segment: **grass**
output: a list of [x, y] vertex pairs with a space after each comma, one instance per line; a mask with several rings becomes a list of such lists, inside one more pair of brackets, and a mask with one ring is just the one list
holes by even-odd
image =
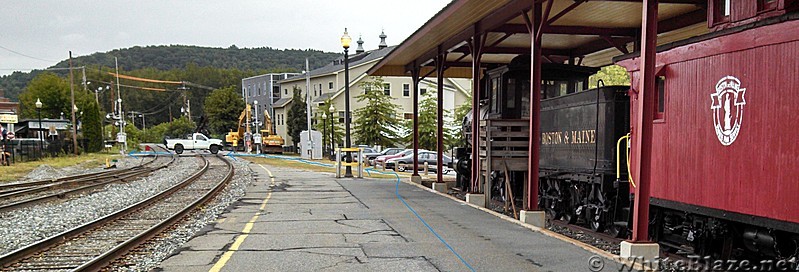
[[14, 163], [10, 166], [0, 166], [0, 182], [16, 181], [20, 179], [36, 168], [42, 165], [48, 165], [54, 168], [59, 169], [64, 167], [73, 166], [81, 164], [87, 167], [92, 167], [101, 166], [105, 164], [106, 159], [112, 160], [120, 157], [119, 153], [85, 153], [79, 156], [69, 155], [61, 155], [60, 157], [50, 158], [46, 158], [36, 161], [31, 161]]
[[[274, 158], [252, 157], [240, 157], [256, 163], [262, 164], [270, 166], [291, 168], [319, 172], [335, 173], [335, 168], [309, 164], [297, 161]], [[394, 174], [381, 174], [373, 172], [372, 171], [371, 176], [364, 170], [364, 177], [379, 178], [395, 178]], [[326, 160], [318, 161], [319, 162], [329, 164], [333, 164], [333, 161]], [[400, 177], [409, 177], [410, 174], [399, 172]], [[353, 169], [354, 173], [358, 169]]]

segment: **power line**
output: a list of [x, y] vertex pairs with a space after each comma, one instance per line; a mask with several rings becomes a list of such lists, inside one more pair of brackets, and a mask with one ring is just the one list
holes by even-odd
[[50, 62], [59, 62], [57, 61], [44, 59], [36, 57], [35, 57], [18, 52], [2, 46], [0, 46], [0, 49], [3, 49], [12, 53], [22, 56], [32, 59], [41, 61]]

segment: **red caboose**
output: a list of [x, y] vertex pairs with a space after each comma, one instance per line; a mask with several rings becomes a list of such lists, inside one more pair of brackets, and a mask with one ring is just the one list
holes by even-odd
[[[660, 243], [675, 250], [725, 257], [735, 256], [743, 250], [771, 257], [787, 257], [795, 255], [799, 244], [799, 206], [795, 200], [799, 195], [799, 141], [799, 118], [795, 118], [799, 103], [799, 15], [795, 11], [795, 1], [710, 1], [708, 23], [714, 32], [658, 48], [656, 56], [657, 95], [655, 99], [656, 110], [652, 130], [651, 216], [658, 223], [650, 226], [650, 233]], [[637, 98], [635, 87], [640, 79], [638, 56], [627, 56], [616, 60], [618, 64], [627, 68], [632, 77], [631, 104], [632, 118], [636, 118]], [[633, 162], [637, 162], [638, 150], [633, 150]]]

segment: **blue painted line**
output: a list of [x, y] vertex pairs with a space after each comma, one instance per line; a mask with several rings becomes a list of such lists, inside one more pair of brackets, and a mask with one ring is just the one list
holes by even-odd
[[[399, 175], [395, 172], [383, 172], [370, 167], [364, 169], [370, 177], [372, 171], [383, 174], [389, 175], [393, 174], [396, 178], [395, 189], [395, 195], [427, 228], [433, 234], [472, 272], [477, 272], [461, 255], [456, 252], [454, 248], [445, 241], [402, 197], [399, 192], [399, 185], [401, 181]], [[330, 167], [335, 167], [335, 164], [328, 164], [310, 161], [299, 158], [293, 157], [275, 155], [255, 154], [235, 154], [235, 156], [262, 157], [297, 161], [309, 164]], [[234, 157], [233, 153], [229, 153], [228, 156]]]

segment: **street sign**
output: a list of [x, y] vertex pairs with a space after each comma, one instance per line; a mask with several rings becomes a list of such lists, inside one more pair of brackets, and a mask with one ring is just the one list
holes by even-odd
[[126, 133], [120, 132], [121, 133], [117, 133], [117, 142], [123, 143], [126, 142]]
[[12, 140], [16, 137], [15, 136], [14, 132], [8, 132], [6, 136], [8, 138], [6, 139]]
[[0, 123], [17, 123], [18, 121], [18, 115], [14, 114], [0, 114]]
[[257, 144], [260, 143], [261, 143], [261, 134], [253, 134], [253, 142]]

